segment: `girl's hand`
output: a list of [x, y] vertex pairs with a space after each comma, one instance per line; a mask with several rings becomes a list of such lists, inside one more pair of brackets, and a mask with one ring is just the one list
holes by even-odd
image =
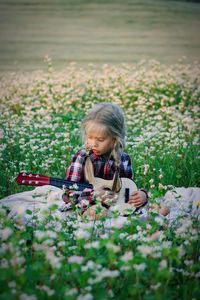
[[137, 191], [132, 193], [129, 199], [128, 203], [133, 205], [133, 206], [137, 208], [141, 206], [146, 202], [147, 202], [147, 197], [146, 193], [140, 190]]

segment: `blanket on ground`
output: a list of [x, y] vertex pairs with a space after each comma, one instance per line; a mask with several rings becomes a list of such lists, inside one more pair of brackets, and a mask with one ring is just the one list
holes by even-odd
[[[9, 212], [8, 216], [21, 222], [26, 225], [31, 220], [33, 214], [36, 214], [40, 220], [43, 215], [43, 211], [47, 209], [54, 204], [55, 204], [59, 207], [52, 213], [59, 218], [64, 219], [72, 212], [68, 211], [62, 211], [63, 202], [62, 198], [63, 190], [59, 188], [48, 185], [44, 185], [46, 186], [37, 187], [31, 191], [24, 192], [11, 195], [0, 200], [0, 205], [7, 208]], [[192, 215], [197, 216], [200, 220], [200, 188], [194, 187], [185, 188], [181, 187], [179, 188], [175, 188], [171, 191], [166, 192], [165, 196], [157, 201], [167, 206], [171, 210], [167, 218], [171, 224], [178, 216], [187, 215]], [[125, 222], [127, 218], [121, 216], [118, 221], [121, 223]], [[147, 211], [142, 210], [143, 215], [145, 215]], [[30, 212], [34, 212], [31, 215]]]

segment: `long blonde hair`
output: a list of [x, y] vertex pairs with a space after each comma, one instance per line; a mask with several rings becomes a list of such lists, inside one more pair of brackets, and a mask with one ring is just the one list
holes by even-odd
[[102, 102], [104, 103], [95, 104], [92, 108], [87, 114], [84, 119], [83, 119], [81, 128], [82, 130], [82, 138], [85, 144], [85, 141], [88, 123], [91, 122], [91, 121], [99, 125], [103, 125], [107, 132], [115, 141], [114, 146], [111, 152], [112, 157], [113, 156], [115, 164], [115, 169], [117, 172], [120, 162], [120, 154], [123, 149], [125, 145], [125, 123], [123, 110], [117, 105], [113, 103], [106, 102]]

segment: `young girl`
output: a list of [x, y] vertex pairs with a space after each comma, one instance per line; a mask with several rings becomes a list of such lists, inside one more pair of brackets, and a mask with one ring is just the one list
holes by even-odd
[[[129, 155], [122, 151], [125, 145], [125, 124], [123, 111], [118, 105], [111, 103], [100, 103], [93, 106], [93, 107], [88, 113], [82, 122], [82, 136], [84, 144], [84, 147], [74, 155], [66, 173], [66, 179], [72, 181], [82, 183], [87, 182], [86, 169], [86, 159], [89, 159], [91, 171], [93, 172], [95, 177], [97, 177], [108, 180], [111, 180], [115, 178], [119, 175], [119, 177], [124, 177], [132, 179], [133, 175], [131, 161]], [[145, 189], [140, 189], [140, 190], [133, 192], [130, 196], [128, 203], [131, 204], [137, 208], [146, 203], [148, 199], [148, 195]], [[91, 203], [95, 203], [91, 191], [86, 191], [74, 193], [77, 203], [81, 204], [86, 198]], [[69, 195], [72, 192], [67, 192], [63, 196], [64, 202], [70, 202]], [[112, 198], [112, 192], [109, 192], [109, 197]], [[102, 192], [98, 191], [101, 197]]]

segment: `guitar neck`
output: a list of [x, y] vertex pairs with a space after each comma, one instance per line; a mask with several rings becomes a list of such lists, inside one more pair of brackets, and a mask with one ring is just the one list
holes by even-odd
[[64, 180], [64, 179], [48, 177], [43, 175], [21, 172], [20, 172], [16, 178], [17, 183], [21, 185], [39, 186], [48, 185], [52, 185], [61, 188], [64, 186], [68, 189], [73, 189], [76, 187], [77, 190], [81, 191], [87, 188], [92, 189], [93, 189], [93, 185], [89, 184], [81, 183], [72, 181]]
[[89, 184], [79, 183], [71, 181], [68, 181], [63, 179], [55, 178], [50, 178], [49, 184], [57, 187], [62, 188], [64, 186], [69, 189], [74, 185], [78, 187], [76, 188], [80, 191], [81, 191], [87, 188], [92, 189], [93, 189], [93, 185]]

